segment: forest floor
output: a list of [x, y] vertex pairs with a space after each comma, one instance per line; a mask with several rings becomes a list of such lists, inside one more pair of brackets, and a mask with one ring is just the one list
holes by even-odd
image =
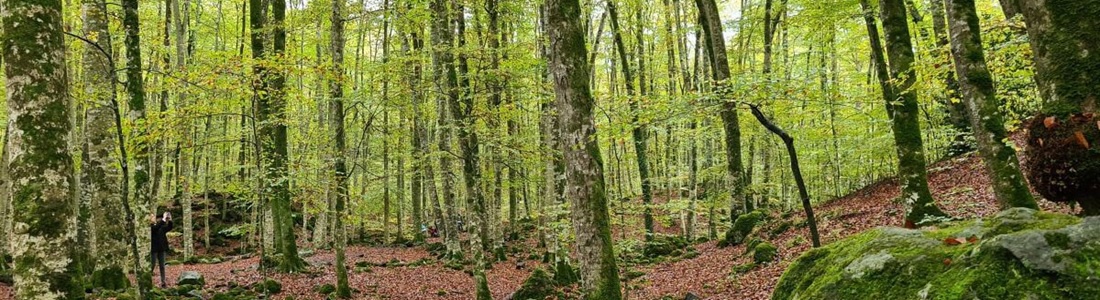
[[[712, 241], [694, 245], [699, 256], [631, 267], [631, 271], [645, 273], [627, 283], [625, 293], [628, 299], [658, 299], [664, 296], [681, 299], [689, 292], [707, 299], [768, 299], [784, 269], [803, 252], [809, 249], [808, 229], [795, 226], [768, 240], [779, 248], [778, 261], [738, 274], [733, 271], [734, 267], [751, 262], [751, 255], [747, 255], [743, 245], [720, 248]], [[474, 294], [473, 278], [462, 271], [448, 268], [422, 247], [376, 247], [352, 246], [347, 249], [350, 281], [358, 299], [472, 299]], [[822, 242], [826, 244], [877, 226], [900, 226], [904, 209], [894, 200], [900, 192], [897, 180], [887, 179], [857, 191], [847, 196], [815, 206]], [[940, 207], [956, 218], [968, 219], [993, 215], [998, 211], [981, 161], [973, 153], [935, 163], [929, 167], [929, 185]], [[258, 260], [255, 256], [243, 257], [227, 257], [223, 262], [211, 264], [169, 265], [167, 273], [171, 285], [182, 271], [197, 271], [206, 277], [207, 289], [224, 290], [231, 282], [246, 284], [262, 281], [264, 274], [257, 270]], [[310, 265], [306, 273], [288, 274], [265, 273], [283, 284], [283, 290], [277, 298], [292, 296], [296, 299], [324, 299], [324, 295], [313, 291], [314, 287], [335, 281], [333, 254], [329, 251], [319, 251], [305, 259]], [[508, 261], [499, 262], [486, 274], [494, 299], [505, 299], [519, 287], [533, 269], [540, 266], [539, 261], [527, 261], [527, 252], [509, 255]], [[797, 210], [785, 219], [776, 213], [762, 229], [767, 230], [781, 223], [799, 224], [803, 214]], [[1069, 206], [1039, 200], [1043, 210], [1071, 213]], [[0, 298], [12, 299], [11, 286], [0, 284]], [[368, 268], [356, 268], [356, 264], [372, 266]], [[524, 261], [523, 268], [518, 267], [520, 261]]]

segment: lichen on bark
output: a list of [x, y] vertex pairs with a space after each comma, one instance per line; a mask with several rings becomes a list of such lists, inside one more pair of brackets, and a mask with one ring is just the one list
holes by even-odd
[[7, 86], [8, 124], [10, 134], [6, 144], [9, 154], [8, 169], [12, 185], [13, 239], [10, 245], [14, 262], [15, 296], [20, 299], [68, 299], [77, 297], [80, 293], [74, 256], [76, 216], [75, 211], [76, 190], [73, 163], [68, 147], [69, 133], [71, 129], [64, 39], [62, 28], [62, 8], [60, 0], [10, 0], [0, 3], [0, 15], [5, 36], [0, 51], [3, 57]]
[[[923, 222], [939, 220], [946, 216], [935, 204], [928, 187], [925, 155], [919, 120], [917, 95], [910, 90], [916, 81], [916, 73], [912, 67], [914, 55], [906, 17], [906, 9], [903, 0], [884, 0], [880, 2], [886, 52], [889, 58], [890, 80], [888, 85], [884, 85], [884, 89], [889, 89], [886, 108], [890, 118], [893, 135], [897, 149], [898, 163], [898, 176], [902, 184], [901, 200], [907, 205], [906, 221], [919, 225]], [[871, 36], [873, 40], [878, 36]]]
[[600, 151], [595, 137], [596, 129], [593, 117], [595, 102], [591, 94], [589, 83], [589, 69], [583, 30], [579, 22], [581, 9], [577, 0], [549, 0], [546, 5], [546, 18], [549, 41], [549, 69], [554, 84], [558, 111], [560, 146], [565, 162], [565, 196], [571, 203], [571, 213], [576, 241], [574, 245], [580, 266], [584, 299], [599, 299], [614, 300], [622, 298], [619, 276], [610, 235], [610, 224]]
[[92, 268], [92, 281], [93, 287], [112, 289], [126, 288], [130, 284], [122, 270], [128, 256], [125, 223], [117, 221], [116, 217], [123, 213], [120, 186], [121, 179], [114, 113], [116, 98], [111, 65], [113, 54], [107, 20], [105, 3], [97, 0], [85, 0], [82, 4], [84, 24], [84, 34], [97, 45], [84, 45], [83, 64], [84, 101], [86, 105], [84, 147], [81, 171], [81, 201], [89, 204], [91, 215], [90, 249], [94, 249]]
[[1002, 209], [1017, 207], [1038, 208], [1019, 167], [1019, 163], [1014, 149], [1005, 143], [1007, 136], [994, 85], [984, 57], [979, 21], [973, 0], [953, 0], [947, 6], [948, 18], [952, 41], [951, 45], [956, 71], [974, 133], [983, 162], [991, 177], [994, 193]]

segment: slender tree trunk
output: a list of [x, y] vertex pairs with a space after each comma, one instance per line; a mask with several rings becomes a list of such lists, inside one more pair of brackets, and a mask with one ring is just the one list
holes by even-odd
[[383, 243], [387, 243], [390, 239], [390, 212], [392, 209], [390, 194], [390, 178], [391, 174], [390, 169], [389, 141], [390, 137], [389, 126], [390, 128], [389, 115], [388, 110], [384, 110], [383, 113], [382, 140], [383, 174], [383, 198], [382, 217]]
[[1007, 137], [1002, 116], [999, 110], [1000, 104], [996, 96], [991, 74], [986, 66], [975, 4], [973, 0], [951, 0], [947, 7], [952, 43], [952, 49], [956, 70], [959, 76], [965, 102], [983, 160], [993, 182], [993, 191], [1002, 209], [1014, 207], [1024, 207], [1039, 209], [1020, 170], [1015, 150], [1004, 142]]
[[[962, 97], [954, 70], [943, 71], [942, 79], [946, 87], [944, 94], [938, 101], [947, 108], [947, 121], [956, 131], [948, 151], [948, 156], [957, 156], [972, 151], [974, 147], [966, 140], [971, 134], [970, 120], [967, 115], [967, 108], [964, 101], [955, 101], [954, 99]], [[933, 32], [936, 39], [936, 49], [934, 57], [938, 60], [950, 61], [950, 50], [938, 50], [949, 48], [949, 39], [945, 15], [944, 0], [931, 0], [931, 14], [933, 26]]]
[[[132, 239], [130, 244], [133, 257], [136, 267], [133, 271], [137, 278], [139, 298], [153, 288], [152, 274], [147, 264], [148, 260], [138, 258], [139, 254], [137, 245], [149, 245], [151, 237], [148, 230], [140, 230], [138, 223], [134, 216], [144, 216], [148, 214], [148, 210], [153, 198], [155, 189], [150, 183], [150, 168], [155, 164], [156, 160], [150, 160], [148, 141], [142, 137], [148, 133], [149, 128], [145, 128], [146, 131], [131, 131], [133, 144], [133, 158], [134, 166], [133, 181], [135, 210], [126, 213], [126, 217]], [[144, 82], [142, 74], [142, 69], [140, 45], [140, 24], [138, 14], [138, 0], [122, 0], [123, 14], [123, 25], [125, 33], [124, 49], [126, 56], [126, 81], [125, 88], [128, 95], [128, 117], [132, 124], [145, 124], [146, 112]]]
[[8, 174], [8, 158], [7, 141], [9, 134], [7, 125], [3, 134], [2, 150], [0, 148], [0, 255], [7, 256], [11, 254], [10, 245], [13, 238], [12, 227], [13, 213], [11, 199], [11, 181]]
[[786, 0], [780, 0], [782, 1], [778, 9], [773, 9], [773, 0], [765, 0], [764, 24], [763, 47], [763, 72], [767, 77], [772, 71], [773, 41], [781, 18], [786, 12]]
[[[192, 210], [193, 204], [190, 180], [191, 176], [190, 162], [192, 155], [185, 154], [178, 150], [180, 159], [177, 165], [180, 175], [177, 179], [182, 191], [180, 200], [183, 212], [183, 224], [182, 228], [183, 234], [183, 252], [184, 260], [188, 260], [194, 255], [193, 218]], [[188, 54], [187, 31], [189, 22], [190, 0], [173, 0], [171, 9], [175, 12], [174, 16], [176, 47], [176, 71], [179, 77], [186, 78]], [[182, 145], [189, 149], [193, 149], [193, 140], [191, 136], [191, 126], [190, 115], [186, 113], [188, 109], [188, 95], [182, 87], [177, 95], [177, 106], [183, 116], [184, 120], [180, 129], [180, 142], [176, 145]]]
[[2, 51], [6, 78], [9, 130], [15, 133], [6, 140], [10, 158], [7, 167], [11, 179], [14, 232], [11, 248], [15, 268], [13, 273], [16, 299], [69, 299], [83, 296], [76, 264], [75, 233], [77, 188], [73, 160], [67, 148], [70, 130], [70, 103], [64, 41], [61, 1], [36, 1], [8, 0], [0, 4], [0, 9], [4, 15], [2, 22], [4, 37]]
[[346, 164], [346, 140], [344, 119], [345, 119], [343, 86], [345, 78], [343, 65], [345, 40], [344, 33], [344, 1], [332, 1], [331, 14], [331, 29], [330, 34], [332, 61], [332, 78], [329, 83], [329, 92], [331, 100], [331, 111], [335, 145], [334, 170], [334, 175], [336, 191], [335, 215], [332, 228], [334, 238], [337, 285], [336, 296], [342, 298], [351, 298], [351, 291], [348, 281], [348, 276], [345, 253], [346, 239], [346, 228], [343, 222], [346, 212], [346, 206], [349, 198], [348, 189], [348, 174]]
[[[286, 79], [280, 70], [268, 69], [258, 64], [253, 68], [258, 78], [254, 86], [260, 92], [256, 93], [257, 113], [259, 125], [259, 142], [263, 155], [265, 190], [271, 212], [271, 218], [275, 225], [279, 251], [282, 255], [278, 268], [280, 272], [297, 272], [304, 268], [304, 262], [298, 255], [292, 216], [287, 164], [287, 126], [285, 120], [286, 97], [285, 86]], [[271, 0], [272, 23], [267, 26], [262, 0], [250, 0], [252, 27], [252, 38], [253, 58], [261, 60], [270, 59], [264, 50], [265, 32], [270, 29], [273, 39], [271, 58], [279, 59], [283, 54], [286, 46], [285, 16], [286, 8], [286, 0]]]
[[[432, 63], [432, 76], [436, 93], [438, 149], [443, 153], [449, 153], [451, 149], [451, 140], [453, 123], [450, 119], [450, 98], [457, 98], [457, 78], [454, 73], [452, 57], [447, 52], [453, 44], [453, 29], [451, 21], [446, 11], [446, 3], [441, 1], [437, 3], [433, 1], [432, 11], [433, 15], [431, 27]], [[439, 155], [439, 162], [442, 198], [446, 216], [445, 220], [444, 235], [449, 259], [457, 259], [462, 255], [459, 243], [458, 212], [455, 206], [455, 176], [453, 171], [451, 155]]]
[[[639, 116], [641, 112], [639, 97], [644, 97], [644, 93], [640, 95], [636, 93], [635, 81], [627, 54], [622, 31], [619, 24], [619, 18], [614, 1], [607, 1], [607, 7], [610, 18], [615, 43], [622, 71], [631, 112], [632, 134], [633, 144], [636, 155], [635, 156], [641, 182], [643, 201], [643, 215], [645, 230], [645, 241], [651, 241], [654, 233], [654, 223], [650, 206], [652, 202], [652, 191], [648, 157], [646, 150], [647, 130], [639, 124]], [[639, 57], [643, 56], [644, 46], [638, 45]], [[644, 87], [644, 79], [638, 82]], [[642, 42], [639, 36], [638, 43]]]
[[806, 185], [803, 179], [800, 166], [796, 152], [793, 138], [765, 117], [765, 116], [758, 107], [754, 105], [750, 105], [753, 114], [759, 122], [769, 130], [782, 139], [787, 149], [790, 160], [793, 177], [799, 190], [799, 195], [803, 206], [811, 236], [811, 239], [813, 247], [819, 247], [821, 245], [816, 222]]
[[[912, 67], [914, 57], [906, 17], [906, 9], [903, 0], [883, 0], [880, 4], [886, 43], [886, 51], [890, 58], [890, 73], [888, 78], [879, 73], [881, 84], [890, 92], [884, 92], [887, 112], [891, 120], [891, 125], [898, 155], [898, 176], [902, 184], [901, 198], [908, 208], [905, 219], [907, 227], [934, 222], [948, 216], [935, 205], [928, 187], [925, 155], [919, 122], [917, 95], [910, 90], [916, 80], [916, 74]], [[876, 61], [882, 60], [881, 50], [876, 50], [877, 32], [869, 33], [872, 44], [872, 51], [879, 51]], [[869, 29], [874, 25], [872, 19], [867, 25]]]
[[[745, 184], [741, 154], [741, 135], [736, 103], [732, 101], [727, 101], [722, 104], [721, 116], [725, 135], [724, 142], [726, 149], [727, 172], [729, 177], [730, 199], [730, 223], [736, 220], [737, 213], [734, 207], [738, 200], [749, 201], [744, 190]], [[704, 30], [706, 43], [712, 69], [712, 78], [715, 82], [716, 90], [724, 94], [729, 93], [729, 85], [730, 71], [718, 8], [714, 0], [695, 0], [699, 12], [700, 22]], [[719, 99], [732, 99], [732, 95], [723, 95]]]
[[[389, 147], [388, 142], [389, 138], [389, 125], [388, 110], [383, 109], [382, 141], [383, 147], [382, 151], [383, 161], [383, 215], [382, 219], [383, 235], [382, 244], [388, 243], [389, 239], [389, 213], [390, 209], [389, 182]], [[390, 25], [391, 20], [389, 0], [384, 0], [383, 5], [382, 52], [382, 57], [383, 63], [389, 63], [389, 47]], [[382, 99], [388, 100], [389, 94], [389, 77], [383, 77], [383, 82]], [[355, 58], [358, 62], [359, 55]]]
[[610, 233], [610, 224], [600, 151], [595, 136], [595, 126], [593, 115], [595, 102], [590, 93], [586, 46], [583, 31], [579, 23], [581, 9], [577, 0], [548, 0], [546, 5], [549, 45], [549, 68], [553, 78], [560, 121], [563, 127], [560, 133], [561, 147], [566, 163], [567, 198], [572, 202], [571, 212], [576, 239], [575, 250], [579, 257], [582, 282], [582, 291], [586, 299], [622, 300], [618, 273]]
[[[398, 151], [396, 162], [396, 183], [395, 201], [396, 211], [395, 215], [396, 219], [396, 241], [403, 243], [407, 240], [404, 233], [404, 207], [403, 207], [405, 199], [405, 175], [406, 171], [405, 166], [405, 156]], [[397, 145], [401, 145], [403, 138], [399, 136], [398, 139]], [[402, 118], [399, 118], [399, 124], [400, 122]]]
[[[447, 97], [450, 101], [449, 108], [458, 130], [458, 137], [463, 163], [463, 171], [467, 204], [474, 216], [469, 224], [471, 231], [476, 233], [472, 238], [472, 244], [480, 246], [483, 252], [474, 256], [480, 262], [488, 262], [484, 258], [484, 252], [492, 251], [493, 239], [490, 233], [490, 224], [488, 224], [490, 214], [481, 185], [481, 173], [479, 161], [479, 138], [475, 128], [476, 120], [473, 111], [475, 104], [470, 82], [467, 59], [464, 54], [459, 54], [456, 59], [443, 59], [455, 61], [458, 97]], [[466, 46], [465, 37], [465, 11], [458, 0], [452, 2], [456, 33], [455, 40], [457, 49], [462, 49]], [[433, 0], [441, 2], [437, 5], [443, 5], [442, 0]], [[446, 53], [447, 57], [454, 54]]]
[[[411, 95], [414, 113], [411, 138], [413, 151], [416, 155], [413, 162], [413, 179], [411, 183], [412, 201], [412, 213], [414, 236], [414, 241], [420, 242], [424, 240], [424, 234], [420, 229], [424, 223], [422, 217], [423, 184], [424, 169], [430, 164], [425, 158], [428, 153], [427, 130], [423, 119], [425, 102], [423, 94], [419, 93], [422, 68], [419, 63], [413, 63], [408, 78], [411, 90]], [[411, 49], [406, 49], [408, 55], [418, 55], [423, 43], [416, 32], [410, 32], [410, 38], [406, 44]]]

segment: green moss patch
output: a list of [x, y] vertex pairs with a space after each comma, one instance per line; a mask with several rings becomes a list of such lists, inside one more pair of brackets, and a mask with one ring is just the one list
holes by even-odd
[[942, 227], [916, 230], [887, 227], [877, 228], [805, 253], [788, 267], [777, 286], [771, 299], [1079, 299], [1093, 297], [1100, 292], [1100, 217], [1081, 219], [1070, 216], [1039, 212], [1022, 207], [1003, 211], [991, 219], [945, 223]]
[[754, 247], [753, 256], [754, 262], [757, 264], [769, 263], [775, 260], [778, 251], [776, 247], [771, 244], [767, 242], [761, 242]]
[[750, 233], [760, 224], [764, 221], [767, 215], [761, 211], [757, 210], [737, 217], [733, 225], [726, 233], [724, 239], [720, 241], [719, 246], [734, 246], [743, 243]]

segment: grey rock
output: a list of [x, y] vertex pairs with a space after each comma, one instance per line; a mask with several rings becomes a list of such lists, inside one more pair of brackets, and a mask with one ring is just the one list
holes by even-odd
[[183, 271], [179, 276], [177, 280], [177, 285], [193, 285], [201, 287], [205, 285], [205, 280], [203, 276], [199, 272], [193, 271]]
[[1051, 247], [1043, 234], [1047, 231], [1035, 230], [1000, 235], [982, 245], [983, 249], [998, 248], [1007, 250], [1010, 252], [1028, 268], [1055, 272], [1060, 273], [1064, 272], [1066, 268], [1065, 260], [1053, 261], [1058, 251]]
[[883, 250], [877, 253], [865, 255], [851, 262], [844, 270], [844, 276], [849, 279], [860, 279], [863, 275], [883, 269], [886, 263], [895, 260], [895, 257], [885, 250]]

